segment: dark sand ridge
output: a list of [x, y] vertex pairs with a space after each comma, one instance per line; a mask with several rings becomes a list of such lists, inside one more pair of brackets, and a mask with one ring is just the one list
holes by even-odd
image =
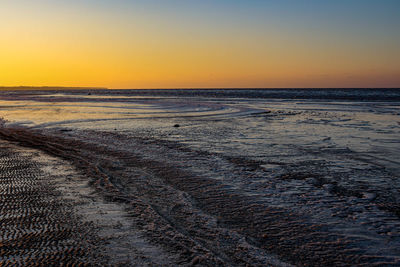
[[[272, 265], [285, 265], [269, 253], [277, 254], [281, 260], [297, 265], [318, 266], [338, 265], [342, 266], [387, 265], [395, 266], [398, 262], [390, 256], [377, 255], [367, 251], [353, 240], [339, 234], [332, 233], [321, 224], [310, 223], [307, 218], [283, 208], [273, 208], [260, 202], [255, 198], [227, 186], [220, 181], [191, 173], [178, 166], [172, 166], [153, 157], [157, 152], [160, 156], [181, 157], [182, 165], [212, 160], [211, 155], [199, 153], [172, 143], [137, 138], [128, 140], [117, 134], [106, 133], [90, 142], [49, 133], [34, 132], [16, 128], [1, 128], [0, 133], [4, 139], [17, 141], [22, 145], [37, 148], [70, 161], [88, 176], [99, 193], [108, 199], [124, 205], [132, 223], [132, 231], [137, 231], [153, 244], [159, 246], [170, 255], [175, 255], [174, 262], [182, 265], [199, 263], [205, 265], [251, 265], [255, 266]], [[233, 172], [257, 171], [259, 167], [257, 163], [244, 160], [231, 158], [226, 160]], [[135, 151], [120, 150], [112, 146], [100, 145], [108, 141], [134, 143]]]
[[52, 86], [14, 86], [10, 87], [4, 86], [0, 86], [0, 91], [43, 91], [62, 90], [106, 90], [109, 88], [97, 87], [72, 87]]

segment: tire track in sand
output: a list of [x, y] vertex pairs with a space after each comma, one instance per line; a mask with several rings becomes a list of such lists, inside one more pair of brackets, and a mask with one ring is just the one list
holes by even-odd
[[60, 200], [59, 194], [49, 182], [48, 177], [42, 172], [37, 164], [28, 156], [16, 150], [6, 142], [0, 142], [0, 266], [16, 265], [47, 266], [54, 265], [89, 266], [98, 261], [93, 251], [93, 229], [87, 224], [81, 222], [70, 210], [68, 206]]

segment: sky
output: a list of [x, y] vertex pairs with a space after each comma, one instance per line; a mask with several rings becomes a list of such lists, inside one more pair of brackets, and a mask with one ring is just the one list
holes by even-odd
[[87, 86], [117, 88], [229, 88], [330, 87], [400, 87], [400, 1], [394, 0], [164, 0], [1, 0], [0, 8], [0, 86]]

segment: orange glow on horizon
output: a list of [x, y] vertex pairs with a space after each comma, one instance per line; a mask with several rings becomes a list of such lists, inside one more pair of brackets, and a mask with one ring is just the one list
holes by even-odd
[[192, 25], [187, 27], [183, 24], [177, 24], [157, 18], [147, 19], [139, 14], [119, 17], [114, 14], [99, 13], [91, 14], [63, 11], [57, 15], [45, 10], [33, 12], [27, 9], [20, 9], [20, 16], [11, 15], [6, 10], [0, 14], [8, 23], [0, 26], [0, 86], [85, 86], [117, 88], [230, 88], [251, 87], [255, 88], [310, 87], [400, 87], [400, 57], [396, 43], [372, 41], [367, 45], [355, 37], [320, 31], [309, 33], [301, 33], [282, 27], [264, 27], [263, 31], [251, 31], [244, 26], [227, 27], [217, 25], [215, 29], [206, 25]]

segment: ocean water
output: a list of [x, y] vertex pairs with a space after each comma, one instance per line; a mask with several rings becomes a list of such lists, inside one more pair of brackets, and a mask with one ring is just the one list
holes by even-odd
[[[270, 89], [178, 90], [110, 90], [88, 91], [17, 91], [0, 93], [0, 116], [6, 121], [5, 127], [22, 127], [28, 131], [40, 131], [45, 134], [55, 135], [134, 154], [138, 157], [160, 163], [199, 179], [208, 179], [208, 184], [218, 183], [218, 189], [208, 189], [199, 184], [196, 191], [187, 180], [162, 182], [189, 196], [196, 204], [196, 209], [218, 220], [217, 225], [243, 235], [251, 245], [262, 251], [275, 255], [282, 261], [293, 264], [306, 264], [323, 258], [325, 262], [345, 265], [370, 264], [400, 266], [400, 89]], [[179, 227], [186, 227], [183, 219], [169, 210], [166, 203], [172, 200], [160, 195], [158, 200], [149, 200], [151, 195], [142, 195], [149, 201]], [[240, 209], [241, 205], [253, 214], [231, 216], [228, 211]], [[253, 215], [258, 225], [244, 226], [238, 221], [249, 219]], [[121, 188], [130, 183], [128, 177], [115, 180]], [[300, 231], [302, 226], [317, 230], [312, 235]], [[224, 194], [233, 194], [239, 205], [228, 201]], [[206, 247], [218, 246], [210, 241], [203, 241]], [[266, 241], [257, 232], [272, 237]], [[335, 253], [349, 255], [340, 260]], [[218, 191], [218, 198], [207, 197]], [[268, 220], [268, 215], [275, 220], [278, 226]], [[286, 248], [296, 255], [292, 258]], [[217, 206], [218, 200], [226, 206]], [[108, 173], [116, 177], [111, 168]], [[316, 247], [321, 247], [321, 251], [316, 253]], [[277, 211], [269, 214], [265, 210]], [[136, 192], [133, 187], [127, 191]], [[276, 230], [280, 224], [283, 230]], [[194, 233], [192, 239], [199, 238]]]

